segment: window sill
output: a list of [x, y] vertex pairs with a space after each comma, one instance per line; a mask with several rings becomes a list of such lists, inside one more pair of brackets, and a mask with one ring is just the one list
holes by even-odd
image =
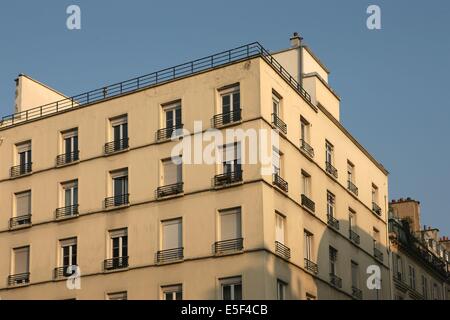
[[77, 164], [81, 161], [79, 160], [75, 160], [77, 161], [73, 161], [68, 163], [57, 165], [55, 165], [55, 168], [61, 168]]
[[26, 224], [28, 225], [18, 226], [11, 227], [10, 226], [9, 231], [16, 231], [24, 229], [31, 228], [32, 226], [32, 224]]
[[33, 174], [33, 172], [28, 172], [30, 173], [26, 173], [16, 176], [8, 178], [11, 180], [19, 179], [20, 178], [27, 177]]
[[106, 157], [122, 153], [128, 152], [130, 149], [130, 147], [127, 148], [115, 151], [108, 153], [104, 153], [103, 156]]
[[110, 207], [106, 208], [104, 208], [104, 211], [108, 211], [106, 212], [117, 210], [124, 209], [130, 207], [130, 203], [126, 204]]
[[161, 201], [175, 198], [182, 197], [184, 196], [184, 192], [179, 193], [165, 196], [157, 197], [156, 200]]

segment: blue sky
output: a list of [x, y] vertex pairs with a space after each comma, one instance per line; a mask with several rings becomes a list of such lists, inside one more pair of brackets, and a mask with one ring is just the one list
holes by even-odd
[[[447, 78], [450, 72], [450, 2], [445, 0], [413, 1], [316, 0], [312, 1], [213, 1], [139, 1], [135, 0], [121, 1], [28, 1], [18, 0], [0, 2], [0, 115], [7, 115], [13, 110], [14, 80], [19, 73], [25, 73], [69, 95], [75, 94], [237, 46], [257, 40], [270, 51], [287, 47], [291, 33], [297, 30], [331, 71], [330, 84], [341, 96], [341, 121], [349, 130], [390, 172], [390, 199], [409, 196], [422, 202], [422, 224], [439, 227], [444, 235], [450, 235], [450, 194], [448, 186], [450, 179], [450, 104], [450, 91]], [[82, 30], [70, 32], [66, 27], [66, 8], [72, 4], [80, 5], [82, 14]], [[382, 30], [373, 31], [366, 29], [366, 8], [371, 4], [380, 5], [382, 17]]]

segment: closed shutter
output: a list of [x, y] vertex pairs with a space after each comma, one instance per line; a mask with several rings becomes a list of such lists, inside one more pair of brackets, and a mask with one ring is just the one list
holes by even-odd
[[171, 158], [170, 160], [163, 161], [163, 185], [169, 185], [177, 183], [182, 181], [182, 168], [181, 164], [175, 163], [174, 163]]
[[285, 240], [285, 235], [284, 231], [285, 225], [284, 227], [285, 222], [285, 218], [281, 215], [280, 214], [276, 214], [276, 241], [280, 242], [280, 243], [284, 244]]
[[239, 208], [227, 210], [220, 212], [220, 241], [226, 240], [235, 239], [241, 238], [241, 213]]
[[162, 225], [162, 231], [163, 235], [162, 244], [162, 250], [172, 249], [177, 248], [182, 248], [182, 219], [175, 219], [177, 220], [164, 221]]
[[16, 194], [16, 216], [18, 216], [18, 217], [27, 215], [31, 214], [31, 192], [23, 192], [25, 193]]
[[22, 248], [14, 249], [14, 274], [19, 274], [28, 273], [29, 271], [29, 247], [26, 247]]

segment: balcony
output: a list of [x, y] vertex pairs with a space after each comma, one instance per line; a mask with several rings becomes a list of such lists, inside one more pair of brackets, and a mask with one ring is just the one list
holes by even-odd
[[241, 115], [241, 109], [238, 110], [229, 112], [215, 115], [212, 119], [212, 126], [215, 128], [219, 128], [228, 125], [240, 122], [242, 120]]
[[10, 178], [15, 178], [32, 173], [32, 162], [28, 162], [30, 163], [25, 163], [17, 166], [11, 167], [10, 172]]
[[117, 257], [109, 259], [104, 260], [104, 270], [107, 271], [121, 269], [127, 268], [129, 265], [129, 258], [128, 256], [124, 256], [122, 257]]
[[352, 192], [354, 195], [358, 196], [358, 189], [355, 184], [351, 181], [348, 180], [348, 187], [347, 185], [348, 190]]
[[161, 264], [173, 262], [180, 261], [184, 259], [184, 248], [182, 247], [180, 248], [176, 248], [158, 251], [156, 257], [157, 263]]
[[383, 262], [383, 254], [378, 248], [374, 247], [374, 257], [381, 262]]
[[381, 209], [378, 205], [377, 203], [373, 202], [372, 203], [372, 211], [378, 215], [379, 216], [381, 216]]
[[342, 288], [342, 279], [336, 275], [332, 273], [328, 274], [330, 275], [330, 283], [337, 288]]
[[242, 181], [242, 170], [239, 170], [235, 171], [222, 174], [216, 175], [214, 177], [214, 186], [217, 187], [223, 187], [231, 184], [238, 183]]
[[127, 150], [129, 146], [129, 141], [128, 137], [123, 139], [106, 143], [104, 147], [104, 153], [107, 155], [122, 151]]
[[338, 172], [336, 168], [329, 162], [327, 162], [325, 163], [326, 167], [326, 172], [331, 175], [336, 179], [338, 178]]
[[287, 182], [283, 179], [282, 179], [280, 175], [275, 173], [274, 175], [273, 173], [273, 185], [274, 185], [281, 189], [282, 191], [287, 192], [288, 192], [288, 182]]
[[318, 272], [318, 265], [315, 263], [306, 258], [304, 260], [305, 264], [305, 268], [309, 271], [315, 274], [319, 273]]
[[351, 229], [349, 231], [349, 237], [351, 241], [352, 241], [356, 244], [360, 244], [360, 236], [355, 232]]
[[327, 224], [331, 227], [337, 230], [339, 230], [339, 221], [331, 215], [329, 214], [327, 214]]
[[239, 238], [235, 239], [232, 239], [220, 241], [214, 243], [214, 251], [216, 255], [229, 253], [242, 251], [243, 249], [243, 238]]
[[305, 207], [309, 210], [314, 213], [315, 211], [315, 205], [314, 201], [313, 201], [306, 196], [307, 195], [302, 194], [301, 197], [301, 205]]
[[279, 118], [277, 114], [273, 113], [272, 114], [272, 125], [277, 129], [284, 134], [287, 134], [287, 125]]
[[32, 222], [31, 221], [32, 215], [30, 214], [26, 215], [24, 215], [16, 217], [11, 218], [9, 222], [9, 227], [11, 230], [23, 227], [27, 227], [31, 226]]
[[304, 139], [300, 139], [300, 150], [310, 157], [311, 158], [315, 157], [314, 156], [314, 150]]
[[19, 274], [11, 275], [8, 276], [8, 286], [12, 286], [28, 284], [30, 281], [30, 274], [29, 272], [27, 273], [23, 273]]
[[104, 206], [106, 209], [114, 207], [118, 207], [122, 206], [129, 205], [129, 194], [125, 194], [123, 195], [119, 195], [111, 197], [105, 198], [104, 202]]
[[62, 166], [73, 163], [79, 160], [79, 151], [74, 151], [74, 152], [58, 155], [56, 159], [56, 166]]
[[163, 141], [169, 140], [176, 137], [181, 136], [183, 132], [183, 124], [179, 124], [172, 127], [164, 128], [163, 129], [159, 129], [156, 134], [156, 140], [160, 142]]
[[[54, 279], [60, 279], [69, 277], [76, 273], [76, 269], [79, 267], [76, 265], [70, 265], [59, 267], [58, 267], [54, 269]], [[71, 268], [71, 270], [69, 273], [69, 268]]]
[[55, 213], [56, 217], [57, 220], [69, 218], [76, 217], [79, 215], [78, 208], [78, 204], [76, 204], [74, 205], [68, 206], [56, 209]]
[[360, 300], [362, 299], [362, 290], [361, 290], [358, 288], [354, 286], [352, 286], [352, 296], [357, 299]]
[[275, 242], [275, 253], [285, 259], [290, 259], [291, 255], [290, 250], [291, 249], [280, 242], [276, 241]]
[[175, 195], [182, 194], [184, 191], [183, 187], [184, 183], [183, 182], [179, 182], [177, 183], [164, 186], [158, 187], [156, 191], [156, 197], [158, 198], [162, 198]]

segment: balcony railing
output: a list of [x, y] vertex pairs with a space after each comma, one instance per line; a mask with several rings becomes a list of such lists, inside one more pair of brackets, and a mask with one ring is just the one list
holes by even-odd
[[360, 244], [360, 236], [355, 232], [351, 229], [349, 231], [349, 235], [350, 241], [351, 239], [354, 243], [359, 244]]
[[282, 190], [282, 191], [287, 192], [288, 192], [288, 181], [287, 183], [284, 179], [283, 180], [279, 174], [273, 174], [273, 184]]
[[156, 136], [157, 141], [162, 141], [169, 140], [173, 137], [176, 137], [182, 135], [183, 131], [182, 130], [184, 125], [183, 124], [179, 124], [171, 127], [160, 129], [157, 131]]
[[61, 166], [75, 162], [79, 160], [79, 151], [75, 151], [69, 153], [58, 155], [56, 159], [56, 164], [57, 166]]
[[215, 254], [219, 254], [232, 252], [241, 251], [243, 250], [243, 238], [238, 238], [236, 239], [232, 239], [220, 241], [214, 243], [214, 250]]
[[157, 253], [156, 260], [157, 258], [157, 263], [165, 263], [179, 261], [184, 259], [184, 248], [182, 247], [180, 248], [176, 248], [158, 251]]
[[226, 125], [238, 122], [242, 120], [241, 115], [241, 109], [233, 111], [232, 111], [225, 113], [215, 115], [212, 119], [212, 126], [215, 128], [219, 128]]
[[319, 273], [318, 272], [318, 265], [315, 263], [306, 258], [304, 258], [305, 266], [306, 269], [311, 272], [315, 274]]
[[324, 163], [326, 164], [326, 172], [333, 176], [333, 177], [337, 179], [338, 177], [338, 173], [337, 169], [329, 162]]
[[56, 213], [56, 219], [62, 219], [67, 218], [79, 216], [77, 215], [79, 214], [78, 209], [79, 205], [77, 204], [69, 206], [68, 206], [56, 209], [55, 215]]
[[128, 205], [129, 203], [129, 194], [122, 194], [124, 195], [119, 195], [111, 197], [105, 198], [104, 203], [105, 208], [108, 208], [121, 206]]
[[357, 196], [358, 194], [358, 189], [354, 183], [352, 181], [348, 180], [348, 190], [350, 191]]
[[382, 262], [383, 262], [383, 254], [378, 248], [374, 247], [374, 257], [378, 260]]
[[13, 178], [20, 177], [20, 176], [28, 174], [32, 172], [32, 162], [28, 162], [30, 163], [25, 163], [17, 166], [11, 167], [10, 172], [10, 177]]
[[27, 273], [23, 273], [19, 274], [11, 275], [8, 276], [8, 286], [14, 286], [18, 285], [27, 284], [30, 282], [30, 274], [29, 272]]
[[313, 147], [310, 146], [304, 139], [300, 139], [300, 149], [304, 152], [309, 156], [312, 158], [314, 157], [314, 151]]
[[362, 290], [354, 286], [352, 286], [352, 296], [357, 299], [361, 300], [362, 298]]
[[9, 228], [12, 229], [18, 228], [20, 227], [31, 226], [31, 221], [32, 215], [30, 214], [28, 215], [24, 215], [16, 217], [11, 218], [9, 222]]
[[310, 211], [315, 212], [315, 205], [314, 201], [313, 201], [306, 196], [307, 195], [302, 194], [301, 197], [301, 204], [310, 210]]
[[337, 230], [339, 230], [339, 221], [331, 215], [327, 214], [327, 222], [329, 226]]
[[109, 142], [105, 144], [104, 149], [105, 154], [110, 154], [128, 149], [129, 145], [129, 138], [125, 138], [123, 139]]
[[376, 204], [378, 203], [372, 202], [372, 211], [376, 213], [377, 215], [381, 216], [381, 207], [378, 206], [380, 205]]
[[272, 125], [274, 126], [283, 133], [286, 134], [287, 134], [287, 127], [286, 123], [285, 123], [279, 118], [277, 114], [273, 113], [272, 114]]
[[109, 259], [104, 260], [104, 270], [113, 270], [127, 268], [129, 265], [129, 258], [128, 256], [125, 256], [121, 257], [117, 257]]
[[181, 194], [184, 192], [183, 187], [184, 183], [183, 182], [179, 182], [177, 183], [164, 186], [161, 186], [157, 188], [156, 193], [157, 198], [161, 198], [174, 195]]
[[338, 288], [341, 288], [342, 286], [342, 279], [336, 275], [332, 273], [328, 274], [330, 275], [330, 283], [334, 286]]
[[[54, 279], [59, 279], [68, 277], [73, 275], [76, 271], [77, 265], [68, 265], [66, 266], [58, 267], [54, 269]], [[71, 267], [71, 271], [69, 273], [69, 271]]]
[[282, 257], [286, 259], [290, 259], [291, 255], [290, 248], [278, 241], [275, 241], [275, 253]]
[[216, 175], [214, 177], [214, 185], [215, 187], [219, 187], [229, 185], [235, 183], [241, 182], [242, 180], [242, 170], [238, 170], [236, 171], [230, 172], [222, 174]]

